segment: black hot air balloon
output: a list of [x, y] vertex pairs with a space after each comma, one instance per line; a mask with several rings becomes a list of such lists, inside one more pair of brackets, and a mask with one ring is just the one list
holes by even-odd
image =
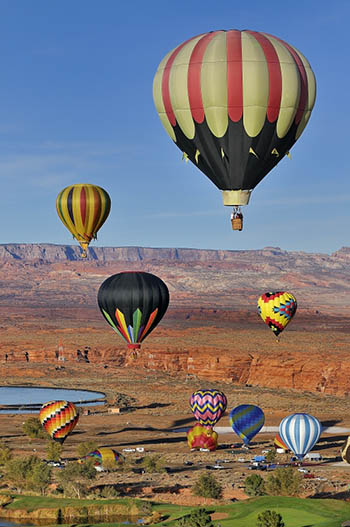
[[155, 328], [162, 318], [166, 311], [169, 303], [169, 292], [165, 283], [158, 277], [150, 273], [144, 272], [123, 272], [111, 276], [102, 283], [98, 292], [98, 301], [99, 307], [105, 319], [112, 327], [128, 344], [128, 348], [140, 348], [141, 343], [150, 332]]
[[234, 218], [241, 219], [239, 206], [248, 204], [250, 193], [264, 177], [289, 151], [304, 130], [314, 105], [316, 90], [315, 78], [307, 59], [291, 45], [272, 35], [248, 30], [231, 30], [227, 31], [214, 31], [191, 38], [168, 53], [161, 62], [154, 78], [153, 89], [154, 102], [163, 126], [183, 154], [183, 158], [192, 162], [223, 192], [224, 205], [234, 206]]

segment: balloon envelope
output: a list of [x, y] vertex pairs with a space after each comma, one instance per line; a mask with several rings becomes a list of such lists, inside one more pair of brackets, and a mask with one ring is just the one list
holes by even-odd
[[317, 442], [320, 436], [321, 430], [321, 425], [318, 419], [311, 415], [303, 413], [295, 413], [284, 418], [281, 422], [279, 428], [279, 434], [282, 440], [288, 447], [298, 458], [300, 460], [310, 451]]
[[198, 390], [191, 395], [189, 403], [194, 416], [200, 424], [207, 426], [214, 426], [219, 420], [226, 409], [227, 405], [227, 400], [225, 395], [223, 392], [216, 390]]
[[277, 337], [286, 327], [294, 316], [297, 309], [297, 302], [295, 296], [288, 292], [267, 292], [259, 297], [258, 302], [258, 311], [262, 319], [271, 329]]
[[191, 449], [197, 449], [204, 448], [212, 451], [217, 448], [218, 440], [218, 435], [212, 428], [204, 426], [198, 423], [187, 432], [187, 438], [188, 444]]
[[263, 426], [265, 421], [264, 413], [261, 408], [254, 405], [243, 404], [233, 408], [229, 415], [229, 421], [233, 430], [243, 441], [247, 445], [251, 440], [260, 430]]
[[43, 427], [51, 437], [54, 440], [62, 444], [75, 427], [79, 419], [79, 415], [75, 406], [72, 402], [62, 400], [58, 401], [51, 401], [43, 404], [40, 411], [39, 418]]
[[165, 283], [158, 277], [150, 273], [142, 272], [123, 272], [111, 276], [103, 282], [98, 291], [98, 304], [102, 314], [106, 320], [116, 332], [120, 336], [127, 342], [130, 348], [139, 348], [140, 344], [159, 323], [166, 311], [169, 303], [169, 292]]
[[110, 466], [116, 465], [118, 463], [122, 463], [124, 460], [123, 456], [115, 450], [111, 448], [106, 447], [102, 447], [92, 452], [91, 452], [79, 460], [80, 463], [86, 460], [93, 459], [96, 466], [97, 465], [102, 465], [106, 464]]
[[[213, 31], [196, 36], [179, 45], [167, 54], [161, 62], [154, 78], [153, 93], [155, 106], [165, 130], [183, 154], [184, 159], [192, 161], [219, 189], [224, 191], [224, 205], [244, 205], [249, 200], [249, 194], [268, 172], [280, 162], [300, 136], [308, 121], [315, 102], [316, 90], [315, 78], [307, 59], [292, 46], [275, 36], [250, 30]], [[242, 197], [246, 202], [240, 202]]]
[[274, 444], [275, 448], [279, 448], [283, 449], [287, 451], [288, 450], [288, 446], [283, 442], [279, 434], [277, 433], [274, 439]]
[[92, 239], [97, 237], [97, 233], [109, 215], [111, 205], [111, 201], [107, 192], [102, 188], [96, 185], [88, 184], [76, 184], [67, 187], [60, 192], [56, 200], [56, 206], [57, 212], [62, 222], [81, 246], [83, 250], [83, 255], [85, 258], [87, 248]]

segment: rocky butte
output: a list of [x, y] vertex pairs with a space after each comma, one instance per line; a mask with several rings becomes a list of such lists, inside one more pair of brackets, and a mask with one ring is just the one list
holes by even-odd
[[[209, 382], [224, 382], [300, 390], [342, 395], [350, 393], [350, 365], [348, 361], [350, 346], [350, 247], [344, 247], [332, 254], [290, 252], [274, 247], [248, 251], [206, 250], [181, 248], [95, 247], [89, 249], [88, 259], [82, 261], [80, 247], [46, 244], [0, 244], [0, 309], [1, 313], [0, 342], [0, 361], [7, 352], [9, 361], [24, 360], [23, 350], [29, 351], [32, 362], [53, 359], [58, 341], [63, 340], [66, 359], [74, 360], [77, 347], [88, 344], [91, 348], [89, 357], [91, 361], [111, 361], [124, 368], [135, 367], [147, 370], [163, 370], [175, 375], [179, 372], [205, 379]], [[100, 284], [110, 275], [124, 270], [143, 270], [156, 274], [168, 284], [171, 297], [170, 307], [160, 326], [148, 338], [137, 356], [129, 357], [122, 342], [104, 322], [97, 307], [96, 296]], [[289, 290], [298, 298], [298, 313], [277, 344], [272, 334], [256, 314], [256, 301], [261, 292]]]

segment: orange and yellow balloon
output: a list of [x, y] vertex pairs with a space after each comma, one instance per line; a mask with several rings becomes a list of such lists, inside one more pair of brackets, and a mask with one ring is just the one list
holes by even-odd
[[294, 316], [297, 308], [297, 302], [295, 296], [288, 292], [267, 292], [259, 297], [258, 302], [258, 312], [265, 323], [270, 327], [274, 334], [278, 337], [280, 333], [284, 330]]
[[57, 212], [61, 220], [83, 249], [82, 258], [87, 256], [86, 251], [91, 240], [97, 238], [97, 233], [106, 220], [110, 211], [111, 201], [107, 192], [102, 188], [98, 186], [90, 184], [74, 184], [63, 189], [56, 198], [56, 206]]
[[62, 444], [75, 427], [79, 419], [79, 415], [75, 406], [72, 402], [61, 400], [56, 401], [51, 401], [44, 403], [40, 411], [39, 418], [43, 427], [52, 439]]

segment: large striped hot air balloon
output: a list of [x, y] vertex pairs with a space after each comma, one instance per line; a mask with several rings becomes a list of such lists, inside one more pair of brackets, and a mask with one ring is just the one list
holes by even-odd
[[183, 153], [183, 159], [192, 161], [223, 193], [224, 205], [236, 207], [248, 204], [251, 192], [267, 173], [281, 161], [301, 135], [308, 121], [315, 102], [316, 90], [315, 77], [307, 60], [296, 48], [277, 37], [264, 33], [248, 30], [218, 30], [196, 36], [179, 45], [167, 54], [160, 63], [154, 79], [153, 92], [155, 106], [165, 130]]
[[106, 220], [110, 212], [111, 202], [109, 195], [104, 189], [96, 185], [88, 184], [74, 184], [63, 189], [59, 194], [56, 200], [56, 206], [57, 212], [61, 220], [83, 249], [82, 257], [86, 257], [88, 246], [92, 239], [96, 239], [98, 231]]
[[258, 407], [254, 405], [243, 404], [233, 408], [229, 415], [229, 421], [233, 430], [243, 441], [245, 445], [248, 445], [253, 437], [258, 433], [263, 426], [265, 421], [264, 412]]
[[187, 438], [188, 444], [191, 449], [207, 449], [213, 451], [217, 448], [218, 440], [218, 434], [210, 427], [204, 426], [197, 422], [187, 433]]
[[274, 334], [278, 337], [280, 333], [284, 330], [294, 316], [297, 309], [297, 301], [293, 294], [286, 292], [267, 292], [259, 297], [258, 302], [258, 311], [263, 321], [270, 327]]
[[279, 433], [282, 440], [297, 457], [300, 461], [310, 451], [319, 439], [321, 431], [321, 425], [318, 419], [311, 415], [304, 413], [295, 413], [284, 418], [281, 422], [279, 428]]
[[200, 424], [213, 427], [219, 420], [225, 411], [227, 406], [227, 400], [225, 395], [223, 392], [216, 390], [198, 390], [191, 395], [189, 403], [195, 418]]
[[87, 460], [93, 460], [95, 465], [97, 465], [109, 467], [123, 462], [124, 460], [123, 456], [115, 450], [111, 448], [107, 447], [101, 447], [94, 451], [79, 459], [78, 462], [81, 463]]
[[98, 291], [98, 304], [102, 314], [111, 327], [127, 342], [129, 348], [140, 348], [142, 342], [157, 325], [165, 313], [169, 303], [169, 292], [165, 283], [158, 277], [150, 273], [142, 272], [123, 272], [111, 276], [103, 282]]
[[43, 427], [52, 439], [62, 444], [75, 427], [79, 419], [79, 415], [75, 406], [72, 402], [61, 400], [57, 401], [51, 401], [43, 404], [40, 411], [39, 418]]

